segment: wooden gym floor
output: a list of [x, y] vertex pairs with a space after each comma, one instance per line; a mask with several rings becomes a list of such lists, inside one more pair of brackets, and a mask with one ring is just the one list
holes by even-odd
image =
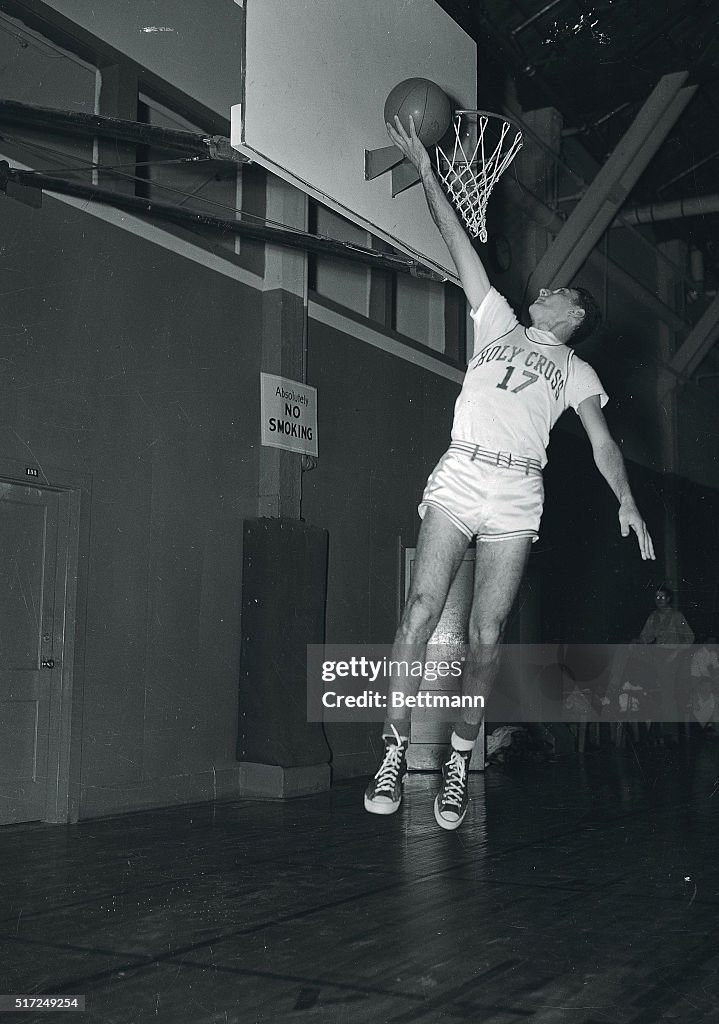
[[[409, 777], [404, 807], [392, 818], [371, 817], [362, 808], [363, 779], [341, 784], [328, 794], [282, 803], [250, 801], [155, 810], [65, 826], [13, 826], [2, 829], [1, 993], [86, 994], [87, 1012], [59, 1019], [121, 1024], [141, 1022], [351, 1024], [476, 1021], [485, 1024], [655, 1024], [659, 1021], [704, 1022], [717, 1020], [719, 968], [719, 738], [675, 750], [590, 754], [550, 765], [496, 769], [471, 778], [473, 805], [461, 830], [447, 834], [436, 827], [431, 809], [438, 776], [418, 773]], [[56, 1013], [6, 1013], [0, 1021], [56, 1019]]]

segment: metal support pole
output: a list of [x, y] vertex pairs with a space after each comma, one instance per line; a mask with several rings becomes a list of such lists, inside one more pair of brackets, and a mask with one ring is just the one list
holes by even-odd
[[309, 234], [303, 231], [269, 226], [265, 224], [243, 220], [226, 220], [206, 214], [195, 213], [182, 207], [159, 203], [155, 201], [68, 181], [32, 171], [24, 171], [9, 167], [6, 161], [0, 161], [0, 190], [4, 190], [6, 182], [55, 193], [69, 195], [109, 205], [129, 212], [175, 223], [185, 227], [203, 226], [215, 228], [219, 231], [305, 251], [357, 261], [373, 267], [410, 274], [415, 277], [440, 282], [447, 280], [415, 260], [341, 241]]
[[16, 125], [24, 130], [33, 129], [83, 137], [99, 137], [135, 145], [145, 145], [182, 153], [212, 156], [210, 149], [212, 142], [224, 141], [227, 145], [223, 149], [221, 159], [239, 163], [248, 161], [229, 146], [229, 140], [193, 132], [170, 129], [112, 116], [41, 107], [8, 100], [0, 100], [0, 125]]
[[678, 374], [689, 376], [695, 371], [713, 346], [719, 337], [719, 294], [713, 300], [701, 318], [689, 334], [675, 355], [669, 367]]

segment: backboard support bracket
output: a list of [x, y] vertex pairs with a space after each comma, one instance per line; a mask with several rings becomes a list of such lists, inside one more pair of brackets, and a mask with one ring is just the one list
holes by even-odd
[[385, 173], [402, 162], [405, 158], [399, 149], [393, 145], [372, 150], [364, 149], [365, 161], [365, 180], [371, 180]]

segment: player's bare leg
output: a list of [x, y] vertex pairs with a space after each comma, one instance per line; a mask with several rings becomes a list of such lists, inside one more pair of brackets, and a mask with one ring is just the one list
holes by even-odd
[[[394, 641], [392, 659], [404, 661], [420, 661], [424, 658], [427, 643], [437, 625], [446, 601], [447, 595], [469, 543], [468, 539], [440, 509], [429, 505], [420, 529], [409, 595]], [[417, 694], [421, 681], [418, 677], [392, 676], [391, 689], [408, 696]], [[407, 717], [405, 710], [389, 708], [387, 718], [396, 724]]]
[[[427, 643], [439, 620], [450, 588], [469, 543], [467, 536], [438, 508], [428, 506], [420, 529], [410, 591], [393, 646], [392, 662], [423, 662]], [[366, 809], [372, 813], [389, 814], [397, 810], [401, 802], [402, 786], [406, 772], [405, 757], [409, 739], [409, 717], [404, 706], [392, 707], [392, 695], [389, 691], [387, 717], [383, 730], [385, 753], [382, 763], [366, 791], [364, 801]], [[404, 696], [415, 696], [421, 683], [421, 676], [404, 673], [391, 676], [389, 689]]]
[[[531, 546], [531, 538], [518, 538], [512, 540], [477, 544], [474, 592], [469, 627], [469, 646], [463, 674], [462, 695], [488, 699], [496, 677], [506, 622], [517, 595]], [[469, 764], [485, 711], [478, 700], [478, 707], [463, 709], [462, 718], [455, 723], [448, 760], [443, 767], [443, 784], [435, 802], [435, 818], [442, 828], [454, 830], [462, 823], [468, 807], [467, 781]]]
[[[463, 677], [463, 694], [483, 696], [486, 700], [490, 695], [496, 677], [501, 647], [507, 620], [517, 596], [531, 548], [531, 538], [524, 537], [506, 541], [477, 544], [473, 601], [469, 625], [469, 649]], [[462, 720], [480, 727], [484, 712], [479, 708], [475, 710], [468, 709]]]

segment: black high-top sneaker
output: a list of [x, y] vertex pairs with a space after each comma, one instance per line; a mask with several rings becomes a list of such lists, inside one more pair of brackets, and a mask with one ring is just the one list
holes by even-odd
[[446, 830], [455, 830], [461, 825], [468, 810], [469, 799], [467, 789], [469, 764], [473, 751], [459, 751], [450, 747], [450, 757], [443, 767], [443, 782], [434, 804], [434, 812], [437, 823]]
[[396, 729], [392, 727], [394, 736], [385, 738], [385, 752], [381, 765], [364, 793], [364, 807], [369, 813], [388, 815], [398, 810], [402, 799], [402, 788], [407, 771], [406, 762], [407, 742], [402, 741]]

